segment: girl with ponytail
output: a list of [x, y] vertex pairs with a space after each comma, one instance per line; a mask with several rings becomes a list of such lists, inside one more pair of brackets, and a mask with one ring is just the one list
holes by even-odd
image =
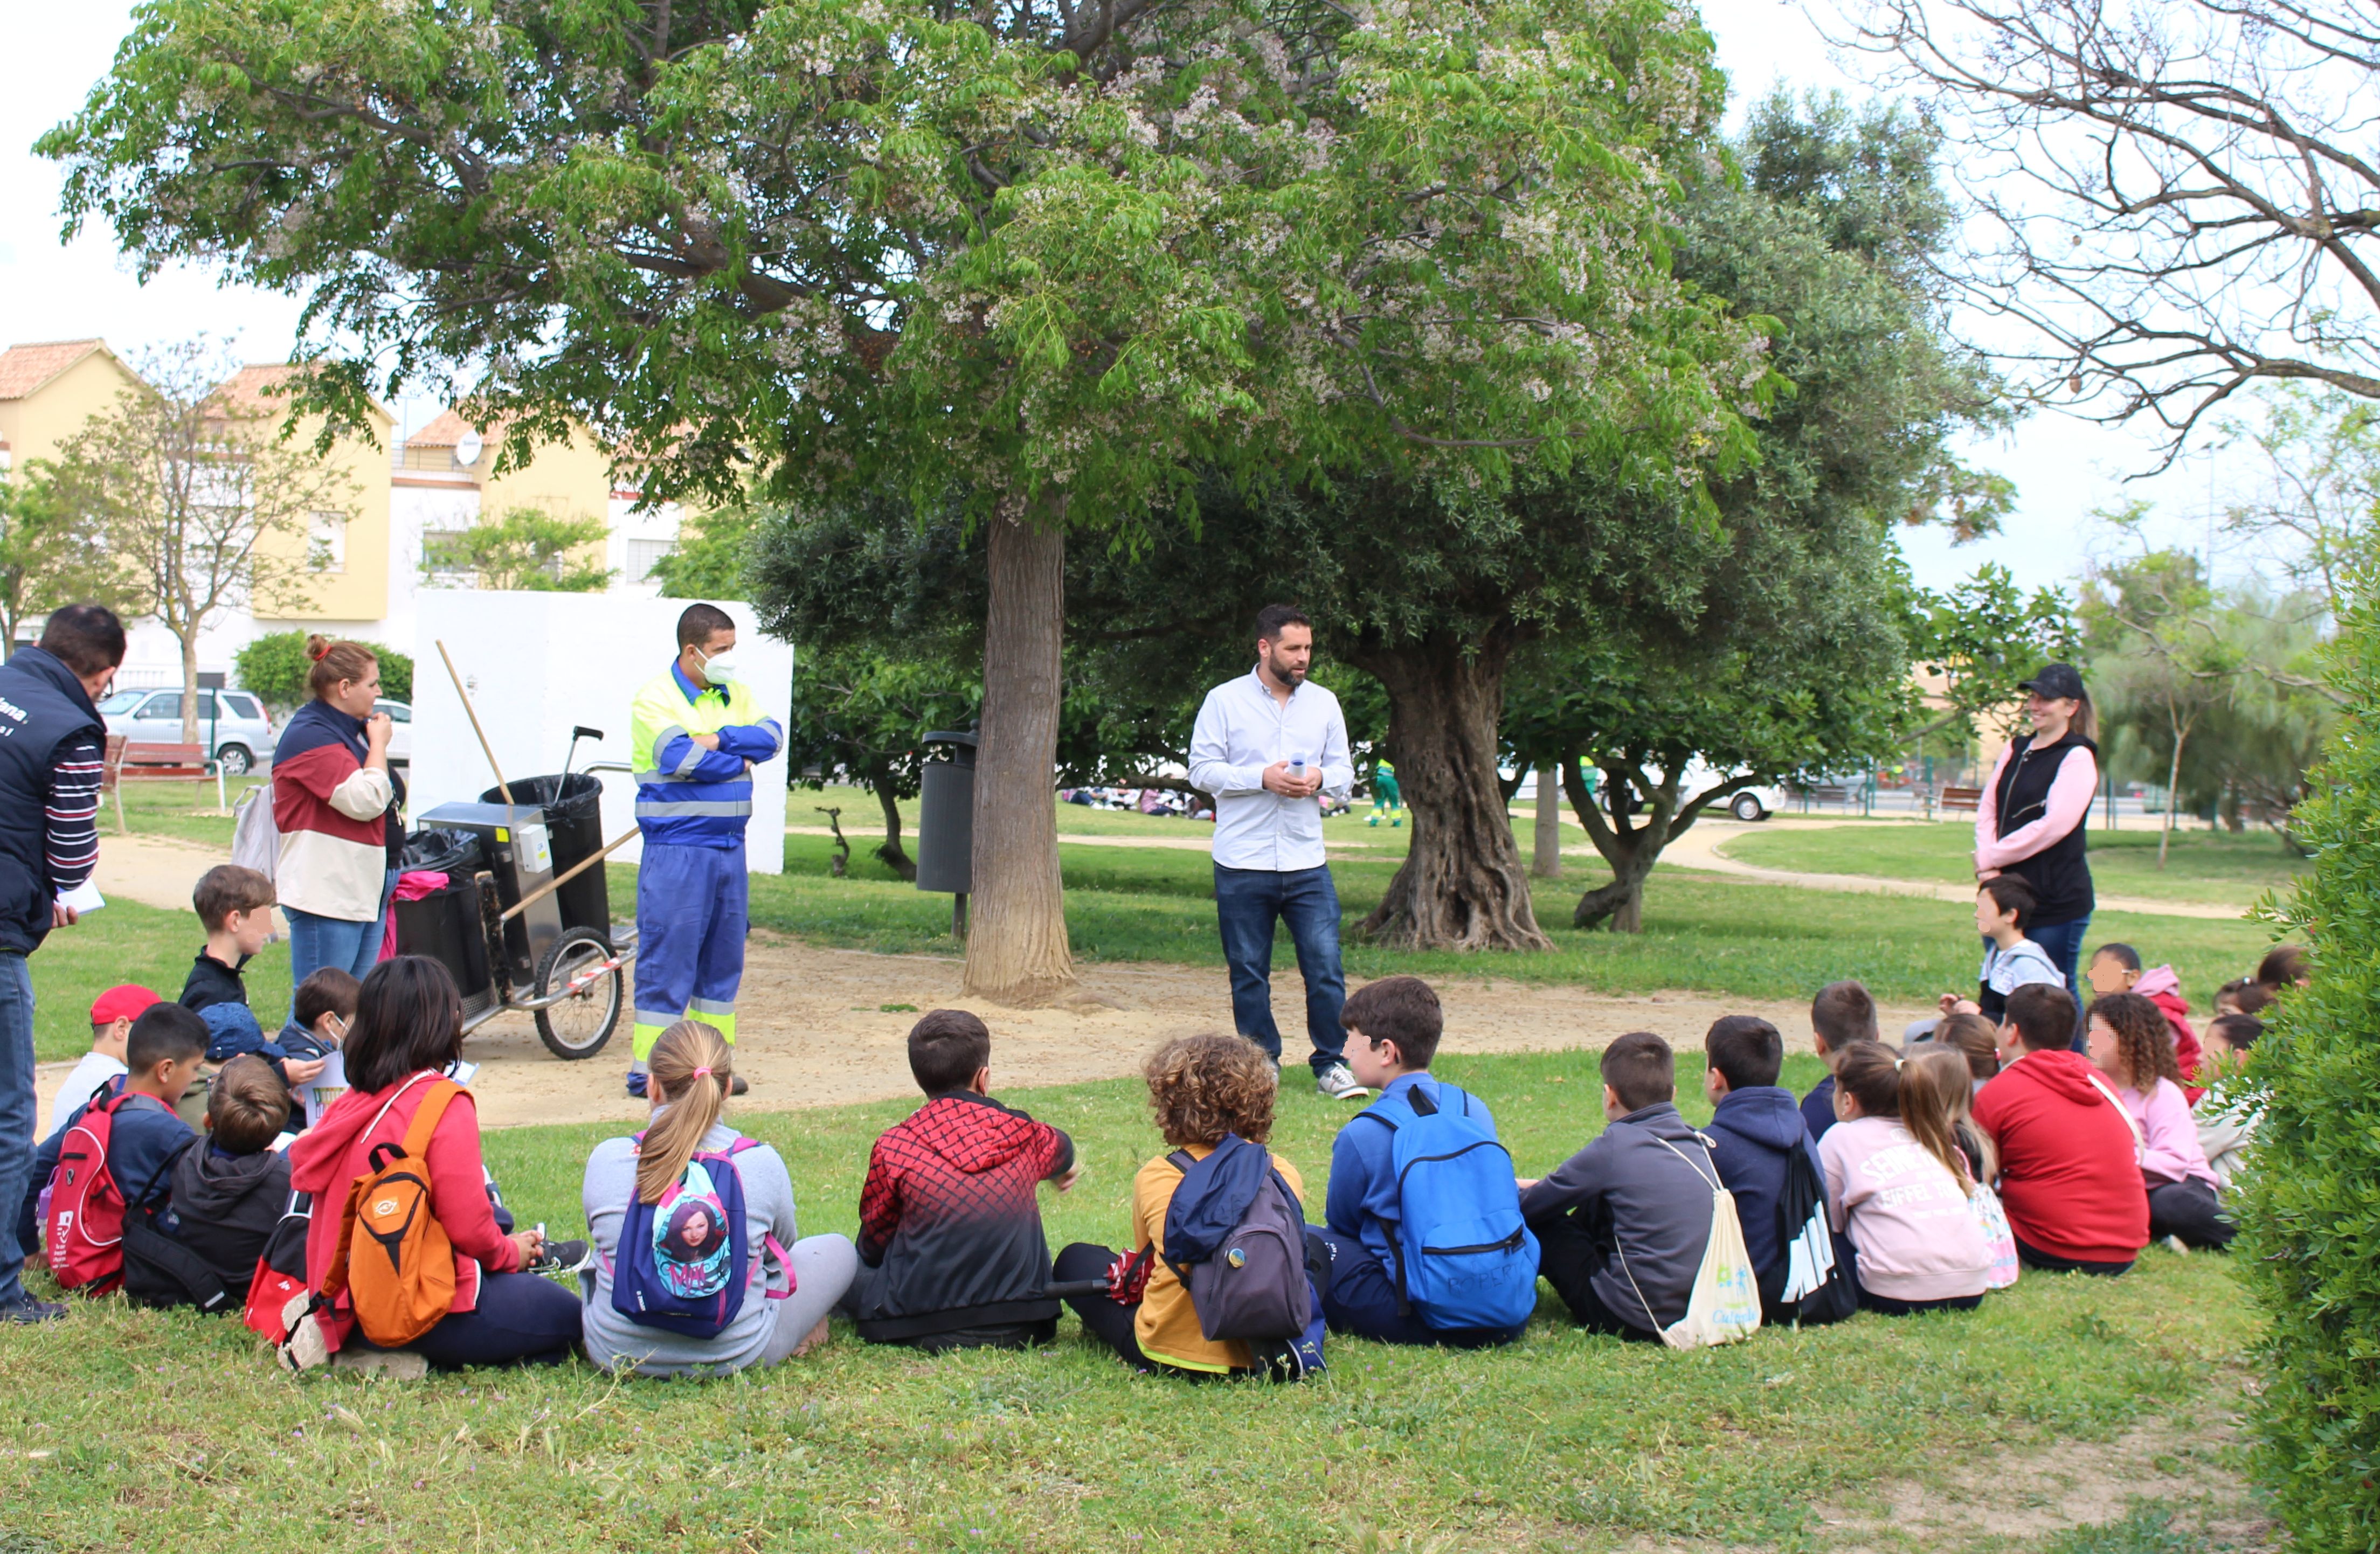
[[[849, 1239], [835, 1233], [797, 1239], [793, 1189], [783, 1159], [772, 1147], [746, 1137], [722, 1118], [733, 1083], [733, 1050], [713, 1027], [690, 1018], [673, 1025], [658, 1038], [649, 1060], [650, 1120], [641, 1135], [608, 1140], [597, 1147], [586, 1166], [581, 1199], [599, 1257], [581, 1273], [585, 1345], [589, 1359], [604, 1369], [649, 1375], [727, 1374], [754, 1366], [772, 1366], [824, 1342], [830, 1315], [857, 1274], [857, 1256]], [[618, 1308], [613, 1288], [630, 1258], [655, 1270], [664, 1294], [712, 1298], [740, 1280], [743, 1293], [731, 1318], [707, 1337], [637, 1321]], [[622, 1248], [632, 1220], [650, 1237], [650, 1246]], [[732, 1250], [739, 1242], [753, 1250], [745, 1267], [735, 1267]], [[723, 1221], [740, 1200], [743, 1226]]]
[[1905, 1061], [1879, 1043], [1862, 1040], [1847, 1046], [1837, 1059], [1835, 1104], [1838, 1122], [1818, 1142], [1834, 1229], [1847, 1232], [1856, 1251], [1861, 1305], [1885, 1315], [1975, 1307], [1988, 1287], [1993, 1257], [1968, 1199], [1978, 1184], [1973, 1166], [1958, 1146], [1956, 1108], [1967, 1087], [1963, 1062]]

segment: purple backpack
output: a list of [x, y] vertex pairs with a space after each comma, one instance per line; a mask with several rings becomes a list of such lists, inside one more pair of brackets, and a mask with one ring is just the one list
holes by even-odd
[[[715, 1338], [739, 1316], [759, 1251], [750, 1244], [744, 1190], [733, 1157], [757, 1145], [756, 1139], [740, 1138], [725, 1151], [697, 1151], [658, 1204], [644, 1204], [632, 1188], [619, 1240], [617, 1262], [607, 1264], [613, 1279], [613, 1308], [638, 1324], [697, 1339]], [[769, 1299], [783, 1299], [794, 1293], [793, 1267], [783, 1246], [770, 1234], [762, 1242], [785, 1273], [786, 1289], [765, 1291]], [[643, 1134], [633, 1140], [641, 1148]]]

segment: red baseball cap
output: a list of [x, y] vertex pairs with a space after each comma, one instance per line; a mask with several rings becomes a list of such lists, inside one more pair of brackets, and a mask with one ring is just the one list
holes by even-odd
[[160, 995], [147, 988], [137, 985], [119, 985], [105, 991], [92, 1003], [90, 1019], [93, 1026], [108, 1025], [119, 1019], [135, 1019], [152, 1006], [162, 1002]]

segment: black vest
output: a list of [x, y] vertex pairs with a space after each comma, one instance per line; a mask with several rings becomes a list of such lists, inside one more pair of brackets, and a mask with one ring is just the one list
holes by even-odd
[[[2085, 820], [2027, 857], [2003, 867], [2002, 872], [2026, 880], [2038, 903], [2031, 921], [2045, 925], [2062, 924], [2088, 916], [2096, 904], [2086, 856], [2087, 811]], [[2009, 757], [1992, 797], [2000, 839], [2043, 818], [2050, 787], [2070, 753], [2080, 748], [2096, 754], [2095, 744], [2070, 732], [2066, 738], [2034, 752], [2030, 734], [2012, 740]]]
[[58, 747], [76, 735], [88, 734], [103, 740], [105, 726], [77, 677], [58, 659], [38, 648], [26, 648], [0, 667], [0, 952], [32, 953], [50, 930], [55, 892], [47, 868], [45, 809]]

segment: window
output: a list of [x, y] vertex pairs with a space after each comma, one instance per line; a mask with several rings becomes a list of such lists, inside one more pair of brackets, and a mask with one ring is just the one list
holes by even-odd
[[651, 581], [654, 565], [662, 559], [674, 553], [677, 548], [676, 540], [639, 540], [632, 539], [627, 541], [626, 555], [626, 583], [638, 586]]
[[226, 716], [247, 721], [258, 721], [261, 717], [260, 709], [252, 697], [239, 693], [224, 693], [222, 699]]
[[152, 695], [136, 715], [145, 719], [178, 718], [179, 693]]
[[345, 515], [334, 513], [317, 513], [311, 516], [308, 544], [308, 564], [310, 570], [318, 574], [334, 575], [343, 574], [345, 569], [346, 532], [348, 520]]
[[405, 703], [383, 699], [375, 702], [375, 710], [388, 715], [394, 723], [410, 723], [410, 707]]

